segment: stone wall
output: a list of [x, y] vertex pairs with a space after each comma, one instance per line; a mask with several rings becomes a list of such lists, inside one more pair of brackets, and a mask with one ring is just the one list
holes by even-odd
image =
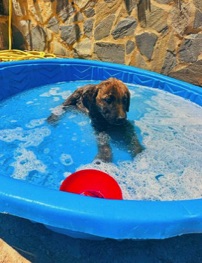
[[22, 49], [46, 51], [61, 56], [75, 58], [91, 59], [121, 63], [155, 71], [191, 82], [202, 86], [202, 0], [74, 0], [70, 1], [64, 0], [12, 0], [13, 4], [13, 21], [14, 47]]

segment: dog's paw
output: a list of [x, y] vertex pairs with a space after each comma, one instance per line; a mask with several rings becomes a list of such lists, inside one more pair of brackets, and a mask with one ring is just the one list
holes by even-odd
[[112, 162], [112, 153], [111, 148], [107, 145], [101, 145], [103, 146], [99, 146], [99, 151], [96, 157], [95, 158], [98, 162], [101, 161], [107, 163]]
[[139, 144], [135, 146], [132, 150], [133, 151], [129, 151], [131, 155], [133, 158], [137, 156], [139, 154], [145, 149], [142, 145]]
[[101, 165], [103, 163], [102, 160], [95, 158], [93, 163], [96, 165]]
[[143, 146], [139, 144], [136, 148], [135, 152], [136, 150], [136, 155], [140, 153], [144, 150], [144, 147]]
[[59, 120], [59, 116], [55, 114], [52, 114], [46, 119], [48, 123], [53, 124], [54, 124]]

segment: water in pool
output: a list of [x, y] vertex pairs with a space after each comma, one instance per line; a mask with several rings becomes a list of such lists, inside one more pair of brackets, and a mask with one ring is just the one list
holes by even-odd
[[83, 114], [73, 111], [66, 113], [57, 125], [51, 125], [45, 120], [53, 110], [58, 111], [57, 106], [61, 104], [72, 91], [79, 87], [89, 83], [97, 83], [90, 81], [76, 81], [78, 82], [60, 83], [45, 86], [26, 91], [0, 103], [0, 158], [1, 174], [51, 188], [58, 189], [65, 177], [77, 170], [88, 168], [94, 168], [102, 170], [112, 175], [122, 188], [124, 199], [173, 200], [200, 198], [202, 197], [202, 107], [166, 92], [146, 87], [128, 84], [131, 94], [131, 104], [128, 119], [133, 122], [139, 139], [145, 148], [143, 152], [132, 159], [128, 153], [112, 144], [114, 158], [113, 163], [107, 163], [95, 164], [94, 157], [97, 152], [96, 139], [88, 117]]

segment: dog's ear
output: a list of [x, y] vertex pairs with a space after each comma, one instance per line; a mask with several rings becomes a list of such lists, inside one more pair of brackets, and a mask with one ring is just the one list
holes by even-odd
[[82, 97], [83, 105], [88, 109], [90, 109], [91, 106], [92, 108], [95, 103], [95, 100], [98, 93], [99, 88], [98, 87], [97, 85], [91, 85], [83, 94], [83, 99]]
[[129, 112], [130, 102], [130, 92], [128, 92], [127, 95], [126, 110], [128, 112]]

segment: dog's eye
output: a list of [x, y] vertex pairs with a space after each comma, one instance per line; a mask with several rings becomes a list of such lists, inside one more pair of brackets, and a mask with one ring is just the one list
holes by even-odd
[[125, 105], [128, 101], [128, 98], [125, 96], [125, 98], [124, 96], [122, 100], [123, 102]]
[[109, 96], [102, 99], [109, 104], [113, 102], [114, 98], [113, 96]]

